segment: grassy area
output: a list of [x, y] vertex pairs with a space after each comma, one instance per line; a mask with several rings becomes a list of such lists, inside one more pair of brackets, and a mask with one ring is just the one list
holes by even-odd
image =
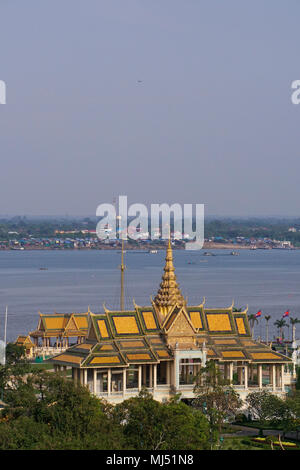
[[281, 428], [283, 427], [272, 424], [274, 425], [268, 425], [267, 423], [262, 425], [258, 422], [254, 421], [243, 421], [239, 422], [235, 422], [234, 424], [241, 426], [257, 429], [268, 430], [277, 430], [279, 431], [283, 429]]
[[262, 446], [257, 446], [250, 438], [238, 436], [234, 436], [230, 437], [225, 437], [223, 442], [220, 448], [222, 450], [262, 450]]
[[226, 423], [222, 425], [222, 434], [229, 434], [234, 433], [232, 434], [236, 433], [237, 429], [233, 426], [230, 424]]
[[[53, 372], [53, 364], [45, 362], [40, 362], [42, 363], [30, 363], [31, 368], [31, 372], [41, 370], [39, 371], [46, 370], [52, 370]], [[70, 367], [68, 370], [67, 368], [66, 375], [67, 377], [71, 377], [72, 373], [72, 369]]]
[[32, 371], [43, 370], [49, 370], [53, 369], [53, 364], [48, 363], [44, 362], [46, 363], [30, 363], [30, 366]]
[[[270, 444], [267, 442], [261, 442], [259, 443], [254, 441], [252, 437], [240, 436], [233, 436], [231, 437], [225, 437], [223, 443], [219, 448], [222, 450], [272, 450]], [[299, 450], [299, 446], [297, 445], [294, 447], [289, 447], [284, 444], [285, 450]], [[274, 445], [274, 450], [281, 450], [280, 446]], [[291, 439], [287, 441], [292, 443]], [[283, 440], [283, 444], [286, 442]]]

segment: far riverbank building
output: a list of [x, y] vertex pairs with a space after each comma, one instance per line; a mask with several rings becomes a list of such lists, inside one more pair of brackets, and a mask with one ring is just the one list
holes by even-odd
[[158, 401], [163, 401], [169, 398], [175, 393], [181, 393], [182, 398], [193, 398], [194, 378], [209, 359], [216, 361], [224, 375], [244, 399], [250, 391], [267, 389], [279, 395], [285, 394], [286, 386], [290, 384], [291, 376], [287, 370], [292, 361], [287, 357], [252, 339], [247, 316], [247, 311], [235, 312], [232, 306], [228, 308], [208, 309], [204, 307], [204, 302], [198, 305], [188, 305], [179, 288], [174, 271], [172, 247], [169, 240], [163, 276], [159, 290], [150, 306], [141, 306], [134, 304], [134, 309], [130, 311], [111, 311], [105, 308], [102, 314], [87, 313], [88, 327], [85, 340], [67, 349], [51, 359], [56, 370], [65, 370], [71, 366], [73, 380], [84, 385], [95, 395], [116, 403], [138, 394], [142, 387], [146, 387]]

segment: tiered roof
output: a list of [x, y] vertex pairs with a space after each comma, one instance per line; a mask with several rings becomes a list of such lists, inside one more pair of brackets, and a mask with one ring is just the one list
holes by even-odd
[[40, 316], [38, 326], [36, 330], [29, 333], [31, 337], [67, 337], [86, 336], [88, 329], [88, 317], [90, 310], [85, 313], [65, 313], [45, 314], [39, 313]]
[[61, 364], [79, 367], [117, 367], [143, 363], [158, 363], [163, 360], [171, 360], [174, 355], [174, 349], [195, 350], [206, 347], [208, 359], [214, 359], [223, 362], [235, 360], [241, 361], [262, 363], [271, 362], [290, 362], [289, 358], [252, 339], [250, 332], [246, 310], [242, 312], [234, 312], [232, 306], [226, 309], [205, 309], [203, 305], [193, 307], [175, 306], [161, 323], [155, 307], [145, 307], [135, 306], [135, 310], [123, 312], [106, 310], [103, 314], [89, 314], [89, 328], [86, 341], [82, 344], [71, 347], [65, 352], [55, 357], [53, 361]]
[[235, 312], [232, 304], [229, 308], [215, 309], [204, 308], [204, 300], [201, 304], [194, 306], [187, 306], [178, 286], [174, 270], [172, 248], [169, 240], [164, 271], [163, 279], [158, 292], [151, 306], [142, 307], [134, 304], [134, 311], [110, 311], [105, 308], [103, 313], [99, 314], [88, 313], [88, 330], [85, 343], [71, 347], [67, 351], [51, 359], [56, 363], [78, 367], [113, 367], [128, 366], [132, 364], [155, 363], [173, 358], [175, 349], [188, 350], [197, 350], [206, 347], [208, 359], [213, 359], [221, 361], [234, 361], [286, 363], [291, 362], [289, 358], [278, 353], [263, 344], [253, 340], [251, 336], [246, 309], [242, 312]]
[[15, 344], [19, 346], [23, 346], [27, 349], [33, 348], [34, 346], [34, 345], [31, 340], [29, 335], [25, 336], [26, 335], [19, 335], [15, 343]]

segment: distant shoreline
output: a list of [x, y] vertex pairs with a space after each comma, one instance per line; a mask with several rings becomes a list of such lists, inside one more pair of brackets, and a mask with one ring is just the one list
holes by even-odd
[[[121, 246], [113, 246], [89, 247], [63, 248], [41, 247], [39, 246], [35, 247], [31, 246], [27, 247], [26, 246], [22, 249], [18, 248], [1, 247], [0, 252], [15, 251], [121, 251]], [[244, 250], [251, 250], [255, 251], [268, 250], [278, 250], [278, 248], [264, 247], [258, 247], [254, 250], [248, 245], [222, 244], [221, 243], [205, 242], [201, 250], [229, 250], [233, 251]], [[154, 245], [150, 245], [146, 247], [139, 247], [128, 245], [127, 246], [126, 242], [124, 247], [126, 251], [132, 251], [149, 252], [153, 250], [162, 251], [166, 250], [166, 245], [162, 245], [158, 246]], [[280, 251], [288, 251], [300, 249], [296, 247], [292, 248], [280, 248]], [[173, 246], [173, 250], [185, 250], [185, 246]]]

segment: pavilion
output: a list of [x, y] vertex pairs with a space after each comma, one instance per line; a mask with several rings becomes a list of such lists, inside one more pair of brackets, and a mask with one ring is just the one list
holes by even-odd
[[146, 387], [158, 401], [164, 401], [175, 393], [181, 393], [182, 398], [193, 398], [194, 379], [200, 369], [209, 360], [216, 361], [224, 375], [244, 399], [251, 391], [265, 389], [279, 395], [284, 395], [291, 380], [288, 365], [292, 363], [291, 359], [274, 351], [267, 346], [252, 339], [248, 322], [247, 309], [241, 312], [234, 311], [234, 307], [210, 309], [205, 307], [205, 299], [198, 305], [188, 305], [180, 290], [176, 279], [171, 242], [169, 241], [162, 281], [158, 291], [150, 306], [141, 306], [134, 304], [134, 309], [127, 311], [111, 311], [104, 307], [104, 312], [100, 314], [88, 313], [88, 328], [85, 340], [50, 359], [57, 371], [72, 368], [73, 380], [87, 386], [92, 393], [115, 403], [138, 394], [142, 387]]
[[86, 337], [88, 329], [88, 316], [90, 311], [88, 308], [88, 311], [84, 313], [65, 313], [45, 314], [39, 313], [39, 321], [36, 329], [28, 334], [33, 340], [34, 345], [33, 352], [34, 355], [46, 355], [58, 353], [68, 348], [71, 343], [77, 344], [83, 342]]
[[34, 354], [33, 355], [34, 348], [34, 344], [31, 340], [29, 335], [19, 335], [15, 343], [17, 346], [21, 346], [24, 347], [26, 357], [30, 359], [32, 358]]

